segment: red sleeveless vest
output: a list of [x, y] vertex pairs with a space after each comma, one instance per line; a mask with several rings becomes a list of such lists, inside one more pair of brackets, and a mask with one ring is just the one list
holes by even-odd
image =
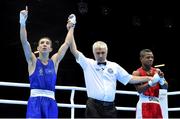
[[[148, 88], [143, 94], [147, 96], [153, 96], [158, 97], [159, 95], [159, 90], [160, 86], [158, 83], [152, 87]], [[156, 71], [156, 69], [152, 67], [151, 66], [150, 72], [152, 73], [148, 74], [147, 73], [146, 71], [141, 68], [143, 67], [137, 69], [138, 72], [139, 70], [140, 76], [153, 76], [154, 76], [154, 75]]]

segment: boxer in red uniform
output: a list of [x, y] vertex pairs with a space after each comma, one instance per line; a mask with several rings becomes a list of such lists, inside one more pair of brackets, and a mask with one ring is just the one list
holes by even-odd
[[152, 81], [150, 81], [147, 83], [136, 84], [135, 87], [139, 94], [139, 100], [137, 104], [136, 111], [136, 117], [137, 119], [150, 118], [163, 118], [161, 109], [158, 97], [159, 97], [159, 90], [160, 88], [165, 89], [169, 88], [167, 82], [164, 77], [164, 73], [158, 69], [152, 67], [154, 60], [154, 56], [151, 50], [149, 49], [142, 49], [140, 53], [140, 58], [141, 64], [142, 66], [135, 71], [134, 70], [133, 75], [140, 76], [153, 76], [151, 77], [158, 75], [160, 76], [159, 81], [155, 83], [152, 83]]

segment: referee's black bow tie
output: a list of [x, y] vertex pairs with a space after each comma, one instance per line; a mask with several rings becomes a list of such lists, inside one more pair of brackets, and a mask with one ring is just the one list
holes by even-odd
[[106, 65], [106, 62], [99, 62], [96, 64], [101, 65]]

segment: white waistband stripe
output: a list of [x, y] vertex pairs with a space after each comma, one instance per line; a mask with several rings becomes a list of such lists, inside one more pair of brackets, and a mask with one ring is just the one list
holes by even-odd
[[31, 89], [30, 96], [31, 97], [36, 97], [40, 96], [47, 97], [54, 99], [55, 99], [55, 95], [53, 91], [40, 89]]
[[150, 102], [159, 103], [159, 98], [157, 97], [146, 96], [141, 94], [139, 97], [139, 101], [144, 102]]

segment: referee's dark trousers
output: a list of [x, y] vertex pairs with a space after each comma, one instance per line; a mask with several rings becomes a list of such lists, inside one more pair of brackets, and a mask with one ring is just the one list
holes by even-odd
[[114, 102], [110, 102], [102, 101], [96, 99], [90, 98], [89, 97], [86, 103], [86, 107], [85, 116], [87, 118], [116, 118], [117, 116], [117, 112]]

